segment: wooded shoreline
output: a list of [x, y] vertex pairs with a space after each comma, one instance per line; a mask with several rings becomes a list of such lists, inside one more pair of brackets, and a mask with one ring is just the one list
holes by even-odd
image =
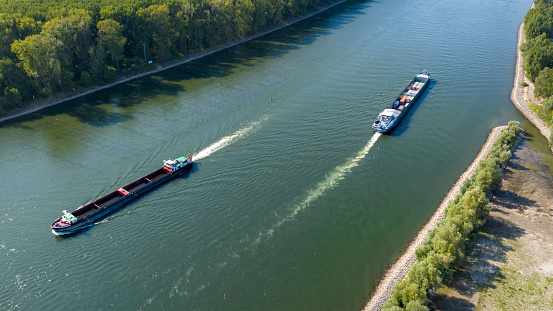
[[[524, 76], [522, 52], [520, 49], [521, 44], [525, 41], [524, 22], [522, 22], [519, 27], [517, 37], [518, 37], [517, 48], [517, 54], [514, 83], [510, 98], [513, 104], [540, 132], [548, 141], [550, 138], [550, 129], [544, 121], [540, 119], [534, 111], [528, 106], [528, 102], [534, 103], [538, 102], [534, 96], [533, 84], [529, 79]], [[522, 82], [526, 83], [528, 88], [526, 92], [523, 91]], [[531, 8], [535, 7], [533, 4]]]
[[99, 86], [95, 86], [78, 89], [74, 91], [59, 93], [52, 97], [47, 99], [39, 100], [27, 106], [11, 110], [7, 115], [0, 117], [0, 123], [11, 120], [69, 101], [121, 84], [150, 75], [184, 64], [221, 51], [263, 36], [289, 26], [293, 24], [311, 17], [319, 13], [329, 9], [346, 1], [347, 0], [338, 0], [337, 2], [320, 8], [306, 15], [286, 21], [279, 25], [265, 30], [259, 33], [242, 38], [225, 44], [209, 48], [201, 52], [193, 53], [183, 57], [157, 64], [153, 64], [154, 68], [118, 76], [114, 82]]
[[[365, 311], [380, 310], [391, 296], [394, 286], [402, 280], [416, 260], [415, 249], [422, 244], [428, 235], [429, 231], [434, 228], [439, 221], [444, 219], [445, 215], [445, 209], [450, 201], [459, 193], [459, 189], [465, 179], [469, 178], [478, 166], [479, 161], [485, 158], [497, 136], [504, 127], [496, 127], [492, 131], [477, 157], [465, 172], [461, 176], [457, 182], [448, 193], [434, 214], [429, 221], [419, 232], [414, 239], [409, 245], [407, 249], [394, 263], [387, 271], [379, 283], [373, 294], [363, 310]], [[524, 75], [522, 53], [519, 46], [525, 41], [524, 28], [524, 21], [519, 26], [517, 37], [517, 56], [515, 70], [514, 83], [510, 99], [517, 109], [535, 126], [546, 139], [550, 140], [550, 129], [544, 121], [540, 119], [534, 111], [528, 106], [528, 102], [535, 103], [536, 101], [533, 92], [533, 84]], [[529, 86], [526, 92], [523, 91], [522, 83], [524, 80]], [[534, 4], [530, 7], [533, 8]]]
[[418, 233], [402, 255], [397, 259], [382, 278], [363, 310], [366, 311], [372, 311], [381, 310], [387, 300], [391, 297], [394, 286], [402, 280], [416, 260], [415, 250], [422, 245], [428, 236], [429, 232], [436, 227], [439, 222], [445, 219], [445, 211], [449, 203], [460, 193], [460, 189], [464, 181], [472, 175], [478, 167], [480, 161], [486, 158], [500, 133], [508, 127], [506, 126], [500, 126], [492, 129], [488, 136], [487, 140], [474, 160], [467, 169], [460, 177], [444, 198], [436, 211], [431, 217], [427, 223]]

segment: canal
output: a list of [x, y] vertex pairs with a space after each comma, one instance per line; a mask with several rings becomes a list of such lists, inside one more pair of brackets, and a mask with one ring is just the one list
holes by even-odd
[[[403, 250], [441, 202], [445, 194], [477, 154], [492, 127], [523, 118], [509, 101], [514, 75], [517, 29], [532, 1], [353, 0], [284, 29], [187, 64], [35, 113], [0, 125], [0, 309], [33, 310], [66, 307], [76, 310], [354, 310], [362, 308], [386, 268]], [[55, 237], [48, 226], [66, 210], [72, 210], [162, 166], [162, 160], [191, 152], [196, 160], [191, 171], [130, 204], [79, 235], [68, 238]], [[376, 135], [369, 125], [419, 70], [427, 68], [433, 79], [429, 89], [390, 135]]]

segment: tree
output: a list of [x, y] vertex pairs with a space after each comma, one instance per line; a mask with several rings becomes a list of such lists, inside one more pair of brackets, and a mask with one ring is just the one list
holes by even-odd
[[48, 33], [40, 34], [29, 36], [23, 40], [16, 40], [11, 46], [13, 51], [21, 61], [28, 76], [38, 78], [44, 87], [43, 92], [49, 95], [53, 90], [53, 83], [57, 83], [61, 90], [61, 64], [59, 58], [58, 52], [63, 43]]
[[540, 96], [545, 98], [553, 95], [553, 71], [548, 67], [546, 67], [542, 70], [541, 70], [535, 80], [535, 91], [536, 95]]
[[[465, 212], [465, 217], [469, 218], [472, 224], [477, 227], [482, 226], [491, 208], [485, 192], [478, 186], [476, 186], [465, 194], [462, 202], [463, 208]], [[497, 181], [494, 180], [492, 183]]]
[[112, 19], [106, 19], [108, 20], [99, 21], [97, 25], [98, 31], [98, 35], [97, 39], [98, 45], [98, 49], [106, 48], [107, 52], [112, 58], [115, 62], [117, 67], [117, 71], [119, 71], [118, 59], [123, 58], [124, 46], [127, 40], [122, 34], [122, 26], [116, 21]]
[[552, 8], [535, 8], [530, 10], [529, 10], [525, 17], [524, 22], [524, 28], [527, 39], [536, 37], [540, 35], [545, 33], [548, 38], [553, 37], [553, 13]]
[[476, 180], [477, 184], [480, 186], [483, 193], [487, 193], [491, 190], [496, 189], [501, 185], [501, 177], [499, 164], [491, 160], [494, 160], [489, 158], [485, 161], [481, 161], [479, 169], [477, 173]]
[[243, 0], [240, 6], [236, 9], [234, 21], [236, 25], [235, 26], [235, 35], [240, 37], [244, 36], [249, 33], [253, 32], [253, 22], [255, 14], [255, 6], [251, 0]]
[[15, 21], [14, 19], [4, 15], [0, 15], [0, 58], [10, 56], [11, 50], [10, 46], [16, 38], [15, 27]]
[[540, 71], [546, 67], [553, 67], [553, 44], [549, 38], [544, 34], [543, 34], [529, 40], [520, 46], [523, 53], [523, 66], [527, 77], [534, 82]]
[[21, 96], [23, 100], [28, 100], [32, 98], [36, 84], [36, 80], [27, 76], [26, 72], [23, 67], [23, 63], [17, 63], [12, 59], [7, 57], [0, 60], [0, 90], [16, 88]]
[[172, 57], [173, 42], [175, 39], [171, 25], [171, 19], [168, 6], [164, 4], [165, 5], [152, 5], [147, 8], [144, 8], [137, 11], [137, 15], [141, 21], [140, 29], [141, 39], [147, 49], [150, 48], [150, 43], [157, 58], [162, 61], [169, 59]]
[[[86, 59], [90, 47], [92, 34], [91, 29], [91, 23], [92, 19], [88, 12], [83, 10], [71, 10], [67, 16], [57, 17], [45, 23], [45, 24], [41, 33], [45, 34], [47, 33], [61, 42], [59, 49], [59, 54], [63, 63], [66, 65], [69, 70], [73, 69], [74, 64], [81, 60]], [[79, 58], [76, 60], [73, 58]]]
[[7, 107], [16, 107], [20, 105], [22, 101], [22, 98], [20, 94], [18, 89], [6, 87], [4, 91], [4, 94], [6, 99], [9, 106]]

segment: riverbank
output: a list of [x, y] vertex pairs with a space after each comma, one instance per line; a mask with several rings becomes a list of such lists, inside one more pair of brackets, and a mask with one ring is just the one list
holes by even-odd
[[226, 44], [214, 47], [176, 59], [157, 64], [152, 64], [152, 69], [140, 71], [118, 76], [114, 82], [100, 86], [96, 86], [78, 89], [74, 91], [60, 93], [50, 98], [37, 101], [27, 106], [12, 110], [7, 115], [0, 117], [0, 123], [42, 110], [43, 109], [50, 107], [91, 94], [98, 91], [107, 89], [114, 86], [163, 71], [201, 58], [235, 46], [240, 44], [260, 37], [275, 31], [282, 29], [300, 21], [304, 20], [342, 3], [347, 0], [340, 0], [330, 5], [321, 8], [306, 15], [284, 22], [280, 25], [272, 27], [262, 32], [233, 41]]
[[393, 287], [404, 278], [412, 264], [416, 261], [415, 251], [425, 240], [428, 236], [429, 231], [436, 227], [437, 223], [445, 218], [445, 210], [449, 202], [453, 200], [456, 195], [460, 193], [460, 188], [465, 179], [469, 178], [474, 172], [478, 166], [480, 161], [485, 159], [490, 151], [493, 144], [502, 130], [506, 129], [506, 126], [501, 126], [492, 129], [485, 143], [472, 163], [462, 175], [448, 193], [428, 222], [419, 232], [403, 254], [388, 270], [384, 276], [380, 281], [375, 291], [363, 310], [366, 311], [380, 310], [391, 296]]
[[444, 281], [444, 286], [438, 290], [429, 307], [434, 310], [549, 310], [553, 309], [553, 286], [553, 234], [551, 230], [553, 211], [553, 175], [544, 164], [544, 150], [534, 145], [537, 138], [526, 132], [524, 139], [515, 150], [511, 159], [504, 171], [501, 188], [495, 191], [491, 201], [492, 208], [486, 224], [468, 245], [467, 261], [450, 280]]
[[[541, 105], [541, 101], [534, 96], [534, 86], [532, 82], [524, 76], [522, 52], [520, 49], [521, 44], [525, 41], [524, 26], [524, 21], [519, 25], [516, 59], [515, 74], [514, 83], [510, 98], [515, 107], [534, 125], [547, 140], [550, 140], [550, 129], [545, 122], [538, 117], [535, 112], [531, 110], [527, 103], [529, 103]], [[520, 83], [525, 82], [528, 86], [524, 88]], [[534, 7], [533, 3], [530, 9]]]
[[[402, 256], [390, 267], [380, 282], [364, 310], [380, 310], [391, 295], [394, 286], [403, 279], [412, 264], [416, 261], [415, 250], [426, 238], [430, 230], [435, 227], [438, 222], [443, 219], [446, 206], [459, 192], [460, 186], [464, 180], [472, 174], [476, 168], [480, 160], [485, 158], [499, 131], [495, 132], [498, 128], [494, 128], [490, 134], [487, 141], [474, 161], [460, 178], [447, 195], [427, 224], [421, 230]], [[511, 95], [511, 100], [515, 106], [531, 123], [537, 127], [539, 131], [548, 141], [550, 137], [550, 130], [546, 123], [539, 118], [534, 111], [531, 110], [527, 103], [540, 104], [542, 102], [534, 97], [533, 89], [534, 89], [533, 83], [524, 76], [522, 64], [522, 52], [519, 47], [525, 41], [524, 30], [524, 23], [522, 22], [518, 28], [517, 55], [514, 83]], [[524, 80], [529, 86], [524, 89], [521, 84]]]

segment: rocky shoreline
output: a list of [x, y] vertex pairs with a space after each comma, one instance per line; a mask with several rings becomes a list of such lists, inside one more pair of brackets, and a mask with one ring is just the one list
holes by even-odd
[[[472, 174], [478, 165], [479, 161], [485, 158], [497, 136], [504, 127], [496, 127], [492, 131], [477, 157], [465, 172], [461, 176], [457, 182], [449, 192], [427, 224], [420, 230], [415, 239], [411, 243], [403, 255], [390, 267], [384, 276], [380, 281], [375, 291], [363, 310], [367, 311], [380, 310], [386, 302], [391, 296], [393, 288], [407, 273], [411, 265], [416, 261], [415, 250], [426, 238], [429, 231], [435, 227], [437, 223], [445, 218], [445, 209], [450, 201], [458, 194], [462, 182]], [[515, 107], [535, 126], [546, 139], [550, 140], [550, 129], [545, 122], [538, 117], [535, 112], [530, 109], [528, 103], [540, 104], [540, 101], [536, 100], [533, 94], [533, 83], [524, 76], [522, 65], [523, 65], [522, 54], [519, 46], [525, 41], [524, 30], [524, 23], [522, 22], [519, 27], [518, 33], [517, 50], [517, 58], [516, 62], [514, 83], [510, 98]], [[521, 84], [524, 80], [528, 85], [527, 90], [524, 90]]]
[[187, 63], [248, 41], [255, 39], [270, 33], [287, 27], [295, 23], [306, 19], [342, 3], [346, 0], [339, 0], [339, 1], [319, 9], [306, 15], [284, 22], [280, 25], [272, 27], [262, 32], [233, 41], [226, 44], [210, 48], [203, 51], [191, 54], [184, 57], [153, 65], [156, 68], [131, 73], [117, 77], [115, 81], [106, 85], [83, 88], [68, 92], [60, 93], [50, 98], [38, 101], [27, 106], [12, 110], [7, 115], [0, 117], [0, 123], [42, 110], [43, 109], [57, 105], [102, 90], [146, 76]]
[[481, 149], [477, 156], [471, 164], [458, 180], [448, 193], [436, 211], [432, 216], [426, 225], [422, 228], [403, 254], [388, 270], [379, 283], [371, 298], [364, 308], [363, 311], [373, 311], [380, 310], [391, 296], [393, 288], [398, 282], [400, 282], [407, 273], [412, 264], [416, 261], [415, 251], [424, 241], [427, 238], [429, 231], [436, 227], [438, 223], [445, 218], [445, 210], [449, 202], [453, 200], [456, 195], [460, 193], [460, 188], [465, 179], [469, 178], [474, 172], [478, 166], [480, 161], [485, 159], [490, 151], [493, 144], [502, 130], [506, 129], [506, 126], [500, 126], [492, 129], [488, 137], [486, 142]]
[[[527, 103], [540, 104], [540, 103], [533, 95], [533, 83], [524, 76], [522, 65], [523, 64], [522, 53], [519, 46], [525, 41], [524, 28], [524, 23], [520, 23], [518, 32], [517, 55], [514, 83], [510, 98], [512, 102], [515, 106], [540, 132], [546, 139], [550, 140], [550, 129], [545, 122], [538, 117], [535, 112], [530, 109]], [[520, 83], [525, 82], [528, 84], [527, 90], [524, 90]]]

